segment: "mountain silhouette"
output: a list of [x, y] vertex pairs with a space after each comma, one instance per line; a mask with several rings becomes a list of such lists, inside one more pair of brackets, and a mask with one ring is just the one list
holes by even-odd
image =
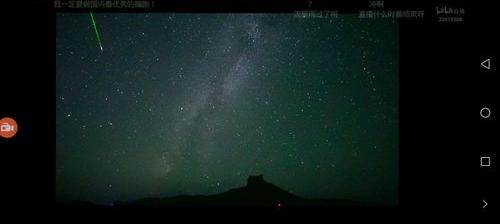
[[313, 199], [300, 197], [280, 188], [277, 186], [264, 180], [263, 175], [248, 177], [246, 186], [231, 189], [222, 193], [211, 195], [184, 195], [161, 198], [147, 198], [126, 202], [115, 201], [114, 207], [147, 207], [160, 208], [164, 207], [171, 208], [181, 208], [185, 207], [196, 208], [212, 208], [216, 207], [235, 208], [265, 208], [281, 209], [292, 208], [315, 207], [337, 207], [342, 208], [363, 207], [367, 207], [368, 205], [348, 200], [340, 199]]

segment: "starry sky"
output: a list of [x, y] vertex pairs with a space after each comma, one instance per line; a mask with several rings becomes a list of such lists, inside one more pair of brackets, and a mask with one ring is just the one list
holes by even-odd
[[56, 18], [56, 197], [58, 201], [81, 200], [103, 204], [146, 197], [163, 197], [184, 194], [214, 194], [245, 185], [248, 175], [264, 174], [265, 180], [299, 196], [315, 198], [340, 198], [393, 205], [397, 204], [399, 176], [398, 115], [399, 87], [398, 80], [399, 24], [397, 20], [359, 20], [355, 14], [340, 14], [338, 18], [297, 18], [292, 14], [245, 14], [141, 13], [137, 14], [93, 13], [101, 38], [103, 51], [99, 47], [89, 13], [59, 13]]

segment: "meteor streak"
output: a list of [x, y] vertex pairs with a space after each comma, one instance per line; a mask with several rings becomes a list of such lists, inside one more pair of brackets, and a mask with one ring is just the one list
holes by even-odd
[[95, 31], [98, 43], [101, 51], [103, 51], [103, 47], [102, 46], [100, 37], [95, 21], [93, 14], [94, 13], [90, 13], [91, 18], [93, 27], [94, 27], [94, 31]]

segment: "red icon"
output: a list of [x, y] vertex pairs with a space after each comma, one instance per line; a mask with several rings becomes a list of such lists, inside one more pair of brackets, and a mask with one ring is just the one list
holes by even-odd
[[18, 127], [16, 122], [14, 119], [7, 117], [0, 119], [0, 136], [6, 138], [11, 138], [17, 133]]

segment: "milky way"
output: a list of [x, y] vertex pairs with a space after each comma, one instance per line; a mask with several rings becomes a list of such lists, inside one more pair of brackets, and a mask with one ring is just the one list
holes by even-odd
[[213, 194], [244, 185], [248, 175], [263, 174], [265, 179], [295, 194], [306, 197], [342, 198], [391, 204], [397, 203], [398, 167], [398, 22], [391, 20], [360, 20], [354, 15], [343, 15], [338, 18], [299, 19], [290, 14], [97, 14], [93, 15], [98, 20], [104, 52], [97, 45], [88, 14], [58, 14], [56, 28], [56, 123], [56, 189], [58, 200], [81, 200], [107, 204], [113, 201], [184, 194]]

